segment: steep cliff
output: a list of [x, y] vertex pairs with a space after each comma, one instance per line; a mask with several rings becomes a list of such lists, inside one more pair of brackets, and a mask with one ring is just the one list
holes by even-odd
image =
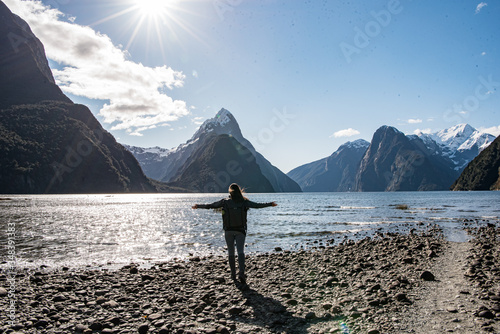
[[439, 155], [433, 155], [420, 138], [409, 138], [395, 128], [387, 126], [383, 126], [376, 131], [368, 149], [362, 159], [356, 179], [356, 191], [403, 191], [444, 190], [449, 188], [457, 174], [446, 159]]
[[211, 134], [206, 134], [206, 145], [195, 150], [191, 156], [188, 163], [178, 171], [178, 175], [174, 179], [169, 185], [175, 187], [180, 187], [199, 192], [207, 192], [211, 193], [226, 192], [230, 184], [236, 182], [248, 192], [273, 192], [274, 190], [268, 179], [264, 176], [253, 155], [247, 148], [239, 143], [235, 138], [228, 135], [218, 135], [213, 133]]
[[451, 190], [500, 190], [500, 136], [499, 136], [473, 160], [469, 163], [460, 176], [451, 187]]
[[108, 133], [102, 127], [86, 106], [73, 104], [61, 91], [55, 82], [48, 64], [42, 44], [32, 33], [27, 23], [13, 13], [0, 1], [0, 193], [98, 193], [121, 192], [155, 192], [156, 188], [144, 174], [135, 158]]

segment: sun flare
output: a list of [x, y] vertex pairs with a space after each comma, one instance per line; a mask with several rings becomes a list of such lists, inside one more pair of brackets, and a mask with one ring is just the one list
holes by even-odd
[[196, 30], [191, 21], [185, 19], [188, 15], [190, 19], [199, 14], [188, 9], [184, 6], [185, 0], [124, 0], [120, 9], [113, 13], [91, 24], [92, 27], [106, 22], [120, 18], [125, 18], [119, 22], [123, 23], [123, 34], [130, 34], [128, 41], [123, 49], [129, 50], [136, 41], [146, 41], [146, 46], [144, 50], [148, 51], [153, 48], [159, 50], [165, 59], [165, 50], [169, 47], [165, 43], [166, 38], [177, 40], [179, 34], [187, 33], [202, 43], [206, 43], [200, 36], [200, 32]]
[[143, 15], [151, 16], [155, 16], [160, 15], [165, 12], [165, 11], [168, 7], [168, 1], [162, 0], [135, 0], [136, 7], [141, 11]]

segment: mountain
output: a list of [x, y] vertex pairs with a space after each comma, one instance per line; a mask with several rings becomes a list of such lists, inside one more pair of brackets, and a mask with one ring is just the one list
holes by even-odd
[[419, 133], [418, 136], [432, 149], [436, 150], [436, 153], [450, 158], [454, 165], [454, 169], [460, 172], [466, 167], [468, 163], [472, 160], [483, 150], [495, 140], [495, 136], [477, 130], [468, 124], [460, 124], [450, 128], [442, 130], [438, 132], [430, 134]]
[[304, 192], [333, 192], [352, 191], [355, 186], [355, 180], [359, 165], [369, 145], [367, 141], [361, 139], [353, 142], [348, 142], [342, 145], [330, 156], [293, 169], [287, 175], [297, 182], [301, 187]]
[[460, 176], [451, 187], [451, 190], [500, 190], [500, 136], [499, 136], [475, 158], [469, 163]]
[[395, 128], [387, 126], [380, 127], [374, 135], [371, 143], [361, 140], [344, 144], [333, 154], [329, 157], [300, 166], [291, 171], [287, 174], [298, 183], [304, 191], [385, 191], [446, 190], [449, 186], [459, 175], [463, 168], [493, 141], [496, 137], [477, 130], [467, 124], [458, 125], [432, 134], [405, 135]]
[[12, 13], [4, 3], [0, 1], [0, 90], [1, 94], [0, 103], [0, 109], [14, 105], [36, 103], [45, 100], [52, 100], [72, 103], [62, 92], [55, 82], [46, 57], [44, 47], [38, 38], [34, 35], [26, 22], [16, 15]]
[[[208, 145], [209, 141], [213, 140], [213, 135], [228, 135], [235, 139], [243, 147], [252, 154], [247, 159], [255, 159], [255, 163], [259, 166], [261, 172], [268, 180], [272, 186], [272, 191], [279, 192], [297, 192], [301, 191], [299, 185], [274, 166], [259, 153], [258, 153], [250, 142], [244, 138], [237, 122], [233, 115], [227, 109], [221, 109], [214, 118], [206, 120], [195, 133], [190, 140], [171, 150], [167, 150], [156, 147], [154, 148], [142, 148], [130, 146], [125, 146], [138, 160], [147, 176], [165, 182], [171, 182], [175, 181], [178, 185], [180, 175], [191, 162], [196, 152]], [[223, 173], [225, 169], [214, 171]], [[248, 187], [249, 191], [252, 187]]]
[[2, 193], [22, 193], [26, 194], [61, 193], [155, 192], [156, 188], [144, 174], [132, 154], [119, 145], [112, 135], [105, 131], [87, 107], [73, 103], [64, 95], [56, 84], [49, 67], [42, 44], [32, 33], [27, 23], [13, 13], [0, 1], [0, 102], [0, 188]]
[[273, 192], [274, 188], [269, 181], [263, 174], [252, 153], [247, 148], [242, 145], [233, 137], [225, 134], [219, 135], [213, 133], [209, 134], [205, 145], [198, 147], [191, 156], [188, 163], [179, 170], [178, 175], [169, 185], [188, 189], [198, 192], [208, 192], [213, 193], [226, 192], [232, 182], [236, 182], [248, 192]]
[[394, 127], [383, 126], [375, 132], [369, 147], [361, 161], [357, 176], [355, 190], [360, 191], [387, 191], [444, 190], [449, 188], [457, 176], [457, 172], [452, 169], [447, 158], [440, 155], [434, 155], [420, 138], [406, 136]]

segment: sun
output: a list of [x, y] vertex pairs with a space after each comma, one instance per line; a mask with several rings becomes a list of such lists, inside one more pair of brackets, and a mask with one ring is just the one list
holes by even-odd
[[135, 5], [143, 15], [148, 16], [159, 16], [165, 13], [165, 12], [168, 8], [168, 1], [164, 0], [135, 0]]
[[91, 24], [91, 26], [96, 26], [111, 20], [116, 20], [122, 18], [119, 22], [123, 28], [123, 35], [130, 33], [128, 41], [124, 47], [125, 50], [130, 50], [135, 42], [146, 42], [144, 50], [148, 51], [155, 48], [161, 52], [164, 58], [166, 58], [164, 51], [169, 47], [165, 42], [167, 38], [177, 40], [179, 35], [185, 33], [190, 35], [201, 43], [205, 43], [205, 39], [201, 38], [200, 33], [190, 21], [199, 14], [191, 10], [185, 4], [189, 2], [185, 0], [119, 0], [120, 4], [115, 12]]

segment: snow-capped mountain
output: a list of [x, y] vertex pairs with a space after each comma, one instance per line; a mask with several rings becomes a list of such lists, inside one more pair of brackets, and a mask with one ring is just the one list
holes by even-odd
[[394, 127], [386, 126], [380, 127], [373, 136], [371, 143], [361, 140], [346, 143], [330, 156], [298, 167], [287, 174], [298, 183], [304, 191], [390, 191], [447, 190], [463, 169], [472, 160], [496, 138], [492, 135], [481, 132], [466, 124], [462, 124], [431, 134], [406, 135]]
[[470, 161], [471, 161], [483, 150], [487, 147], [495, 140], [495, 136], [477, 130], [468, 124], [461, 124], [430, 134], [419, 133], [417, 136], [422, 139], [427, 146], [437, 151], [441, 150], [441, 154], [451, 159], [454, 164], [454, 169], [460, 171], [464, 169]]
[[441, 155], [439, 147], [430, 139], [428, 144], [434, 143], [432, 149], [428, 148], [425, 142], [417, 136], [407, 136], [396, 128], [388, 126], [382, 126], [375, 132], [369, 147], [360, 162], [356, 177], [354, 190], [363, 192], [372, 191], [411, 191], [446, 190], [458, 176], [458, 172], [453, 170], [453, 165], [449, 159]]
[[225, 135], [232, 137], [247, 149], [253, 156], [263, 175], [268, 179], [275, 191], [280, 192], [293, 192], [300, 191], [300, 187], [291, 179], [274, 166], [259, 153], [258, 153], [250, 142], [244, 138], [237, 122], [233, 115], [227, 109], [221, 109], [213, 118], [206, 120], [194, 134], [191, 139], [175, 148], [168, 150], [156, 147], [152, 148], [144, 148], [125, 146], [134, 155], [141, 165], [145, 174], [151, 178], [165, 182], [170, 182], [177, 178], [190, 161], [194, 153], [205, 146], [214, 136]]

